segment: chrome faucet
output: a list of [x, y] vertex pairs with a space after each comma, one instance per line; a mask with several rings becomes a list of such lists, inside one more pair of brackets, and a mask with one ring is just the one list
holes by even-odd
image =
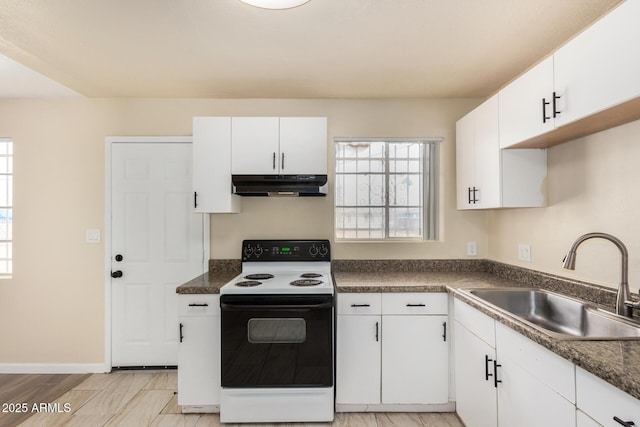
[[616, 314], [628, 317], [632, 317], [632, 308], [640, 308], [640, 303], [635, 303], [630, 300], [630, 292], [628, 282], [628, 252], [626, 247], [621, 240], [607, 233], [595, 232], [585, 234], [579, 237], [573, 244], [563, 261], [563, 268], [571, 270], [575, 270], [576, 251], [578, 246], [586, 240], [593, 238], [601, 238], [609, 241], [615, 244], [621, 252], [622, 261], [621, 268], [621, 281], [617, 291], [616, 300]]

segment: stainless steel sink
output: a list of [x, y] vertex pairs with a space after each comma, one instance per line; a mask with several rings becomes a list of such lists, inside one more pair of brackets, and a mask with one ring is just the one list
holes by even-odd
[[595, 305], [576, 299], [541, 289], [509, 288], [476, 288], [459, 290], [466, 295], [488, 304], [502, 312], [528, 324], [533, 327], [558, 339], [577, 340], [623, 340], [640, 339], [640, 324], [596, 307]]

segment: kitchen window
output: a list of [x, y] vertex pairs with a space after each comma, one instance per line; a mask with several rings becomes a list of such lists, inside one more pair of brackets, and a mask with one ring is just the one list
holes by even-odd
[[0, 278], [11, 278], [12, 274], [12, 246], [13, 192], [13, 144], [11, 138], [0, 138]]
[[383, 240], [438, 240], [438, 166], [440, 138], [335, 138], [335, 236], [337, 240]]

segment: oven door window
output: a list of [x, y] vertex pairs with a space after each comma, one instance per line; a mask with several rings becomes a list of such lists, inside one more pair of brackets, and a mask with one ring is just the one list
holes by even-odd
[[306, 321], [302, 318], [253, 318], [248, 321], [248, 342], [254, 344], [297, 344], [304, 343], [306, 339]]

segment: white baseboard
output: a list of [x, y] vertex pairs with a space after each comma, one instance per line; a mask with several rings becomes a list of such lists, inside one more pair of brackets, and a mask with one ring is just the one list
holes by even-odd
[[5, 374], [74, 374], [97, 373], [103, 373], [110, 372], [111, 368], [103, 364], [37, 364], [33, 363], [15, 364], [0, 363], [0, 373]]
[[220, 413], [220, 405], [182, 405], [180, 407], [183, 414], [206, 413]]
[[342, 404], [336, 403], [335, 408], [336, 412], [455, 412], [455, 402], [451, 401], [450, 402], [441, 404]]

